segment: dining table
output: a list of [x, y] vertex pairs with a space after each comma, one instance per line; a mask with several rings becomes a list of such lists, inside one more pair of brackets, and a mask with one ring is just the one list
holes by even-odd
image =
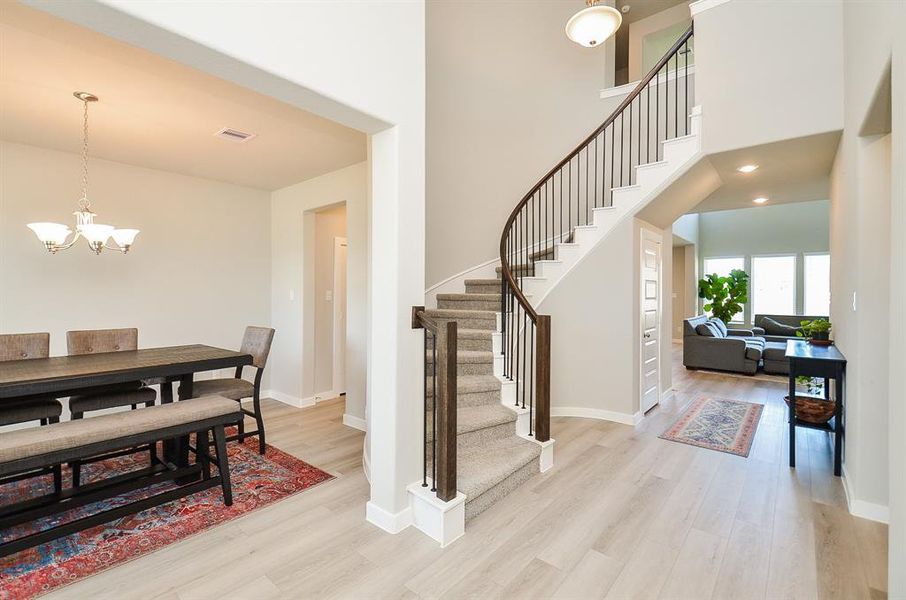
[[[179, 382], [178, 399], [184, 400], [192, 397], [194, 377], [196, 373], [251, 365], [253, 358], [250, 354], [199, 344], [122, 351], [0, 362], [0, 405], [10, 405], [27, 401], [36, 397], [54, 397], [58, 398], [104, 390], [114, 385], [138, 381], [152, 381], [160, 386], [160, 403], [168, 403], [174, 401], [173, 384]], [[164, 460], [177, 468], [187, 466], [189, 457], [189, 437], [185, 436], [164, 443]]]

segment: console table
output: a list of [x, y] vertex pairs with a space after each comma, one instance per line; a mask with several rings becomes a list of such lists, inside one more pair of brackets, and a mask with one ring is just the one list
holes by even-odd
[[[789, 466], [795, 467], [796, 453], [795, 434], [796, 426], [817, 429], [834, 433], [834, 476], [841, 476], [843, 443], [845, 432], [844, 420], [845, 408], [844, 396], [845, 382], [846, 358], [835, 346], [819, 346], [810, 344], [804, 340], [788, 340], [785, 355], [789, 363]], [[829, 398], [829, 380], [833, 378], [835, 385], [835, 397], [836, 403], [834, 416], [827, 424], [819, 425], [795, 419], [796, 381], [797, 376], [819, 377], [824, 379], [824, 389], [825, 399]]]

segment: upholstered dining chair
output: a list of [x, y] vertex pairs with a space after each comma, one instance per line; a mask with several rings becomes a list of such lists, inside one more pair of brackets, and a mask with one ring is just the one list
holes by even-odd
[[[62, 411], [61, 403], [52, 397], [40, 397], [31, 399], [11, 402], [7, 405], [0, 405], [0, 426], [25, 423], [37, 421], [41, 426], [59, 422]], [[22, 334], [0, 334], [0, 362], [47, 358], [49, 354], [49, 333], [26, 333]], [[49, 472], [53, 474], [55, 490], [59, 493], [62, 489], [61, 469], [58, 465], [51, 469], [0, 479], [0, 483], [11, 482], [35, 475], [45, 474]]]
[[[259, 453], [263, 455], [266, 449], [264, 424], [260, 404], [261, 381], [275, 332], [272, 328], [248, 326], [245, 330], [240, 349], [242, 353], [250, 354], [253, 358], [252, 366], [256, 369], [254, 383], [242, 378], [243, 367], [237, 367], [234, 377], [194, 381], [192, 388], [192, 399], [209, 395], [220, 395], [240, 402], [240, 408], [243, 414], [253, 417], [256, 421], [257, 431], [245, 432], [244, 419], [239, 421], [238, 434], [226, 439], [243, 441], [247, 437], [258, 436]], [[253, 410], [249, 410], [241, 406], [241, 399], [250, 397], [253, 399]]]
[[[154, 405], [157, 394], [155, 390], [144, 385], [139, 380], [109, 387], [69, 397], [69, 407], [72, 419], [81, 419], [87, 413], [110, 408], [129, 406], [134, 410], [140, 405], [147, 407]], [[78, 330], [67, 332], [67, 351], [70, 356], [138, 350], [138, 330], [134, 328], [118, 329]], [[80, 482], [80, 470], [79, 463], [72, 463], [73, 481], [77, 487]], [[151, 445], [146, 448], [149, 452], [152, 466], [156, 460], [156, 447]], [[139, 451], [145, 448], [139, 448], [134, 451]]]

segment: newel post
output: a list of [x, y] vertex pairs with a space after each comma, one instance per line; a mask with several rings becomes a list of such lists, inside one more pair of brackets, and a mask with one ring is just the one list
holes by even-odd
[[437, 454], [436, 479], [437, 497], [444, 501], [452, 501], [457, 495], [457, 482], [456, 478], [457, 464], [457, 324], [454, 320], [438, 325], [437, 350], [437, 404], [436, 408], [437, 430]]
[[546, 443], [550, 438], [550, 381], [551, 359], [551, 320], [549, 315], [538, 315], [536, 324], [537, 330], [536, 365], [536, 387], [537, 385], [535, 436], [537, 441]]

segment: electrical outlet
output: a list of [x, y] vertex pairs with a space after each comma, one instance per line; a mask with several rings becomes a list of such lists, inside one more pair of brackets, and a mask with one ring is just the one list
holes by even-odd
[[333, 291], [331, 290], [327, 290], [325, 294], [325, 300], [329, 302], [333, 301]]
[[294, 301], [295, 297], [295, 292], [292, 288], [290, 291], [289, 289], [289, 299], [291, 302]]
[[853, 312], [857, 312], [857, 292], [853, 290], [852, 299], [852, 308]]

